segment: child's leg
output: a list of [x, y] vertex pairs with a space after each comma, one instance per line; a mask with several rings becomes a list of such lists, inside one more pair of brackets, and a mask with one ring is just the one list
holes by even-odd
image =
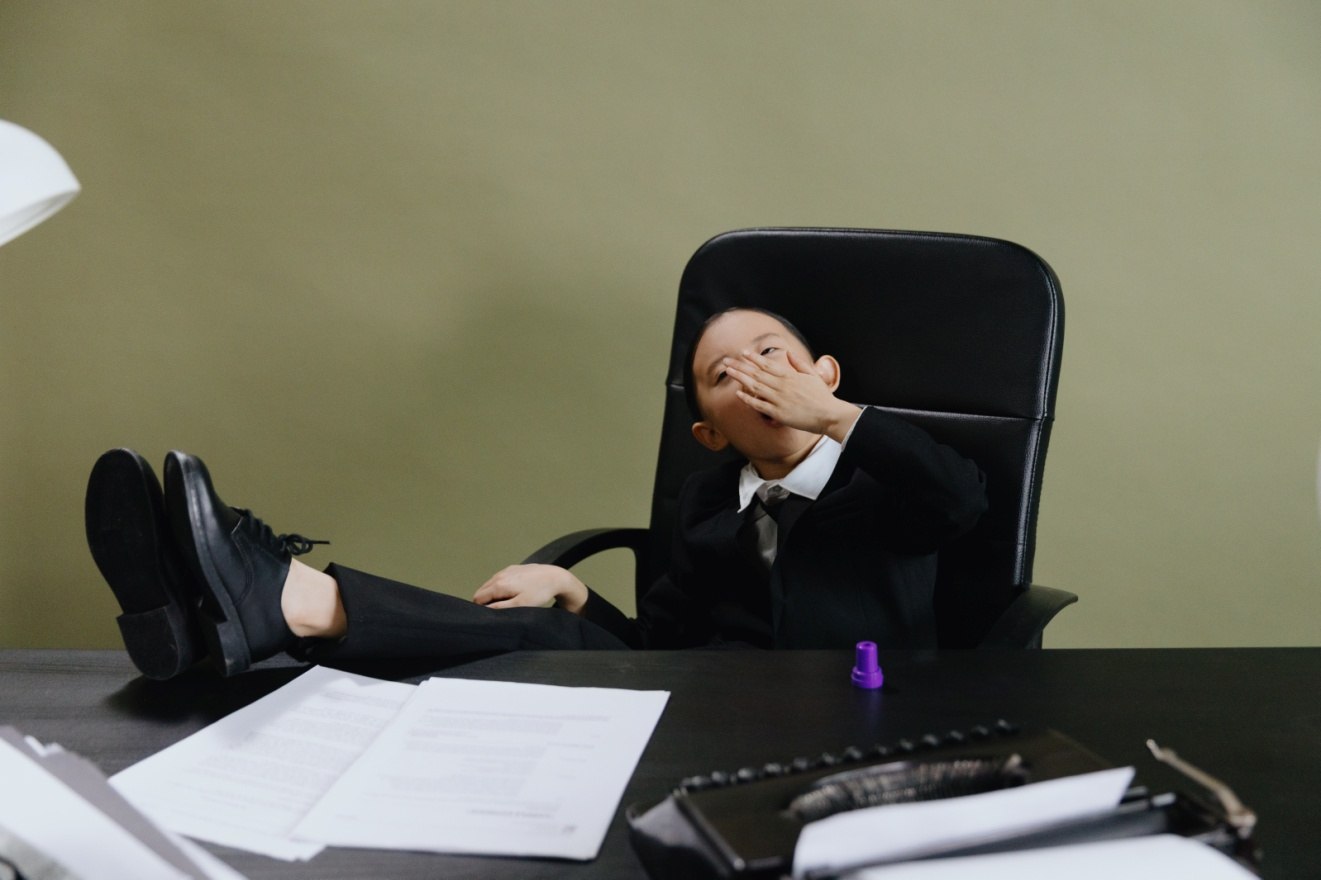
[[312, 568], [295, 559], [291, 563], [280, 598], [282, 612], [289, 629], [299, 638], [340, 638], [346, 633], [347, 621], [336, 580], [328, 574]]
[[331, 625], [323, 631], [340, 635], [303, 639], [300, 653], [313, 662], [334, 666], [380, 661], [443, 662], [463, 657], [525, 649], [627, 649], [626, 645], [610, 633], [576, 615], [556, 608], [489, 609], [465, 599], [407, 585], [333, 564], [322, 575], [320, 586], [310, 586], [314, 581], [291, 580], [296, 591], [310, 595], [317, 610], [307, 621], [321, 627], [333, 619], [334, 612], [316, 594], [329, 583], [334, 584], [344, 628], [337, 630]]
[[227, 676], [282, 651], [338, 663], [378, 661], [442, 662], [464, 656], [522, 649], [627, 647], [609, 633], [566, 611], [538, 608], [490, 609], [465, 600], [332, 566], [323, 574], [291, 558], [311, 549], [312, 542], [297, 535], [277, 535], [248, 510], [227, 506], [216, 494], [204, 463], [180, 451], [167, 456], [164, 493], [149, 466], [132, 450], [113, 450], [100, 460], [89, 482], [86, 519], [89, 545], [125, 612], [120, 621], [128, 652], [145, 675], [170, 678], [207, 653]]

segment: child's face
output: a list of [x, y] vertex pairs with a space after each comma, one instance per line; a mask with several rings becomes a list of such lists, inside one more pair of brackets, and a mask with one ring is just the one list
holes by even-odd
[[723, 358], [737, 358], [745, 349], [775, 360], [784, 360], [786, 350], [792, 349], [799, 362], [808, 363], [812, 359], [804, 345], [775, 318], [755, 311], [734, 311], [720, 318], [709, 327], [699, 342], [694, 357], [693, 368], [696, 397], [704, 419], [693, 427], [699, 440], [713, 449], [723, 446], [723, 442], [712, 446], [697, 429], [699, 425], [709, 426], [721, 439], [754, 464], [795, 458], [818, 441], [819, 435], [785, 426], [759, 413], [737, 397], [739, 383], [725, 373]]

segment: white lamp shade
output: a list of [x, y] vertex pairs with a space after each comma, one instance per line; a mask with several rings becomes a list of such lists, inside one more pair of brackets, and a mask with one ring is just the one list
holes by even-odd
[[65, 161], [53, 147], [36, 134], [10, 122], [0, 120], [0, 246], [51, 216], [78, 194], [80, 185]]

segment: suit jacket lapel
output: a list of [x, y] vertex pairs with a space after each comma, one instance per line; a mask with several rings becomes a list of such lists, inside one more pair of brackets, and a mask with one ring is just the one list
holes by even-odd
[[783, 549], [786, 540], [794, 525], [813, 502], [809, 499], [802, 496], [791, 496], [780, 504], [781, 509], [776, 517], [778, 530], [777, 537], [777, 559], [778, 551]]

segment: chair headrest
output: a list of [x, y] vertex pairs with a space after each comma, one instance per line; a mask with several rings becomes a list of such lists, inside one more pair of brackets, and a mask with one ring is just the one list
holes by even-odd
[[691, 257], [681, 281], [668, 383], [679, 388], [692, 335], [711, 314], [734, 306], [755, 306], [783, 315], [801, 329], [819, 353], [834, 355], [843, 364], [842, 399], [900, 408], [1048, 420], [1053, 416], [1064, 309], [1056, 275], [1040, 257], [1019, 245], [994, 239], [948, 234], [828, 229], [751, 229], [726, 233], [710, 240]]

